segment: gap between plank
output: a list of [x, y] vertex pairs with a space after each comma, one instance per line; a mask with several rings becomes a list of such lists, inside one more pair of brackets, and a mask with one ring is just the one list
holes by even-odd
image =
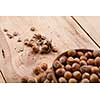
[[89, 37], [100, 49], [100, 46], [90, 35], [82, 26], [72, 15], [71, 17], [79, 26]]
[[2, 71], [0, 69], [1, 76], [2, 76], [4, 81], [5, 81], [6, 84], [7, 82]]

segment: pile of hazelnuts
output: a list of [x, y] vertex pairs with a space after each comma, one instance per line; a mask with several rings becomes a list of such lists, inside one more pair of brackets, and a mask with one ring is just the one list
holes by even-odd
[[67, 52], [61, 55], [54, 61], [53, 66], [54, 74], [58, 83], [99, 83], [100, 81], [100, 51], [96, 50], [92, 51], [93, 50], [68, 50]]
[[48, 68], [48, 65], [45, 63], [43, 63], [33, 68], [33, 73], [32, 73], [34, 77], [26, 77], [26, 76], [21, 79], [21, 82], [24, 83], [56, 83], [56, 81], [52, 68]]

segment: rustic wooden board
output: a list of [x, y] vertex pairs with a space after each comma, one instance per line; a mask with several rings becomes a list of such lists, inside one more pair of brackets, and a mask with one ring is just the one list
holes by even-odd
[[0, 72], [0, 83], [5, 83], [5, 82]]
[[89, 34], [94, 40], [95, 42], [96, 40], [96, 42], [99, 46], [100, 48], [100, 16], [96, 17], [98, 16], [82, 16], [80, 17], [78, 16], [73, 17], [81, 24], [79, 25], [83, 25], [82, 26]]
[[[20, 34], [18, 37], [11, 39], [8, 38], [4, 32], [0, 32], [0, 38], [1, 40], [0, 45], [3, 50], [4, 50], [5, 54], [5, 58], [2, 58], [1, 63], [2, 63], [2, 67], [1, 65], [0, 68], [4, 74], [7, 81], [8, 82], [20, 82], [21, 77], [28, 75], [30, 76], [32, 74], [32, 70], [34, 66], [44, 62], [48, 63], [49, 67], [51, 67], [53, 60], [61, 53], [69, 49], [80, 48], [95, 49], [99, 49], [94, 43], [84, 32], [75, 22], [71, 17], [0, 17], [0, 26], [3, 31], [4, 27], [8, 29], [8, 33], [12, 34], [14, 32], [19, 32]], [[23, 43], [18, 43], [17, 40], [19, 37], [23, 40], [28, 37], [30, 37], [35, 33], [39, 33], [45, 35], [47, 38], [52, 39], [53, 44], [56, 46], [59, 52], [54, 54], [55, 53], [51, 53], [47, 55], [31, 55], [29, 56], [30, 51], [29, 48], [23, 47]], [[33, 25], [36, 29], [36, 31], [35, 32], [31, 32], [30, 29]], [[24, 48], [24, 52], [22, 53], [17, 53], [17, 52], [20, 48]]]

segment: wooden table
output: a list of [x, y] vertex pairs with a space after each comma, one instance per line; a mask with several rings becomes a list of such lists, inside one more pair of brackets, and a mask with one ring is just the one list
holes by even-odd
[[[20, 82], [21, 77], [26, 76], [26, 75], [31, 76], [33, 67], [43, 62], [49, 63], [48, 64], [48, 66], [51, 67], [53, 60], [61, 53], [69, 49], [83, 48], [90, 49], [99, 49], [100, 47], [100, 39], [99, 41], [100, 35], [100, 24], [99, 26], [100, 21], [100, 17], [82, 17], [78, 16], [70, 17], [71, 16], [64, 17], [66, 16], [58, 17], [16, 17], [10, 17], [4, 16], [0, 17], [0, 28], [1, 26], [0, 35], [0, 78], [0, 82]], [[29, 48], [24, 47], [22, 42], [21, 43], [18, 43], [17, 41], [19, 37], [23, 41], [25, 38], [29, 38], [35, 33], [39, 33], [45, 35], [48, 39], [52, 40], [53, 45], [55, 45], [58, 50], [58, 53], [51, 53], [47, 55], [38, 55], [40, 54], [34, 55], [30, 55], [30, 58], [28, 55], [30, 54], [30, 50], [28, 50]], [[3, 31], [4, 28], [8, 29], [8, 33], [10, 33], [11, 34], [15, 32], [19, 32], [19, 36], [12, 38], [14, 39], [9, 39], [6, 34], [7, 33]], [[34, 32], [30, 31], [31, 26], [35, 27], [36, 30]], [[25, 50], [21, 53], [18, 53], [19, 48], [20, 49], [24, 49]]]

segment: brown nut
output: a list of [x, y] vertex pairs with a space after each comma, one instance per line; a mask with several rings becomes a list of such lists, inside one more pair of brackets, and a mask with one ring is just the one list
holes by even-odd
[[52, 73], [48, 73], [47, 75], [47, 79], [51, 81], [52, 80], [54, 79], [54, 74]]
[[64, 68], [60, 68], [56, 70], [57, 77], [58, 76], [63, 76], [65, 72], [65, 69]]
[[37, 78], [37, 82], [42, 83], [46, 80], [46, 73], [42, 73], [38, 75]]
[[99, 68], [97, 67], [91, 67], [91, 72], [94, 73], [99, 73]]
[[74, 61], [73, 57], [68, 57], [67, 62], [67, 64], [73, 64], [74, 62]]
[[83, 65], [87, 65], [87, 62], [85, 60], [81, 60], [80, 63], [81, 67]]
[[82, 57], [81, 55], [80, 60], [84, 60], [87, 61], [87, 57], [83, 56]]
[[28, 82], [29, 83], [36, 83], [37, 82], [35, 78], [31, 77], [29, 77]]
[[46, 72], [46, 74], [51, 73], [54, 71], [51, 69], [47, 69]]
[[50, 50], [48, 46], [49, 45], [42, 45], [40, 52], [42, 54], [46, 54], [50, 52]]
[[71, 65], [67, 64], [65, 67], [66, 71], [71, 71]]
[[46, 83], [50, 83], [50, 80], [47, 79], [43, 82]]
[[32, 49], [34, 53], [38, 53], [39, 51], [39, 47], [35, 45], [32, 45]]
[[28, 46], [27, 45], [29, 44], [29, 40], [27, 39], [24, 40], [24, 45]]
[[43, 69], [45, 72], [47, 70], [48, 66], [46, 63], [42, 63], [40, 66], [42, 70]]
[[83, 79], [85, 78], [90, 79], [90, 74], [86, 72], [82, 75], [82, 79]]
[[28, 81], [28, 77], [26, 76], [24, 76], [21, 80], [22, 83], [27, 83]]
[[38, 75], [42, 72], [44, 71], [38, 66], [34, 68], [33, 69], [33, 74], [34, 72], [37, 76]]
[[88, 73], [91, 72], [91, 67], [94, 67], [90, 65], [84, 65], [80, 67], [80, 71], [83, 73], [88, 72]]
[[82, 79], [81, 83], [89, 83], [90, 82], [89, 79], [85, 78], [83, 79]]
[[68, 82], [69, 83], [77, 83], [77, 80], [74, 78], [70, 78]]
[[67, 60], [67, 57], [65, 56], [63, 56], [59, 59], [60, 63], [65, 64], [66, 64]]
[[94, 65], [94, 59], [88, 59], [87, 62], [88, 65]]
[[73, 77], [79, 80], [80, 78], [81, 80], [81, 76], [82, 76], [80, 72], [79, 71], [75, 71], [74, 73], [73, 71]]
[[69, 55], [67, 56], [72, 56], [72, 57], [76, 55], [76, 50], [68, 50], [67, 54]]
[[65, 67], [57, 60], [56, 60], [53, 65], [53, 66], [55, 69]]
[[59, 83], [67, 83], [67, 81], [64, 77], [60, 77], [58, 80]]
[[78, 58], [74, 58], [74, 63], [80, 63], [80, 59]]
[[77, 63], [73, 63], [72, 68], [71, 66], [72, 71], [76, 71], [80, 69], [80, 65]]
[[96, 57], [95, 60], [95, 65], [100, 66], [100, 57]]
[[94, 50], [93, 53], [94, 58], [95, 57], [99, 56], [100, 58], [100, 50]]
[[72, 73], [70, 71], [66, 71], [64, 74], [64, 78], [66, 79], [70, 79], [72, 77]]
[[96, 74], [92, 74], [90, 77], [90, 82], [93, 83], [97, 83], [99, 79], [97, 75]]
[[89, 51], [85, 53], [85, 56], [88, 58], [92, 57], [92, 52]]
[[80, 51], [78, 51], [77, 54], [78, 57], [80, 57], [84, 55], [84, 53]]

